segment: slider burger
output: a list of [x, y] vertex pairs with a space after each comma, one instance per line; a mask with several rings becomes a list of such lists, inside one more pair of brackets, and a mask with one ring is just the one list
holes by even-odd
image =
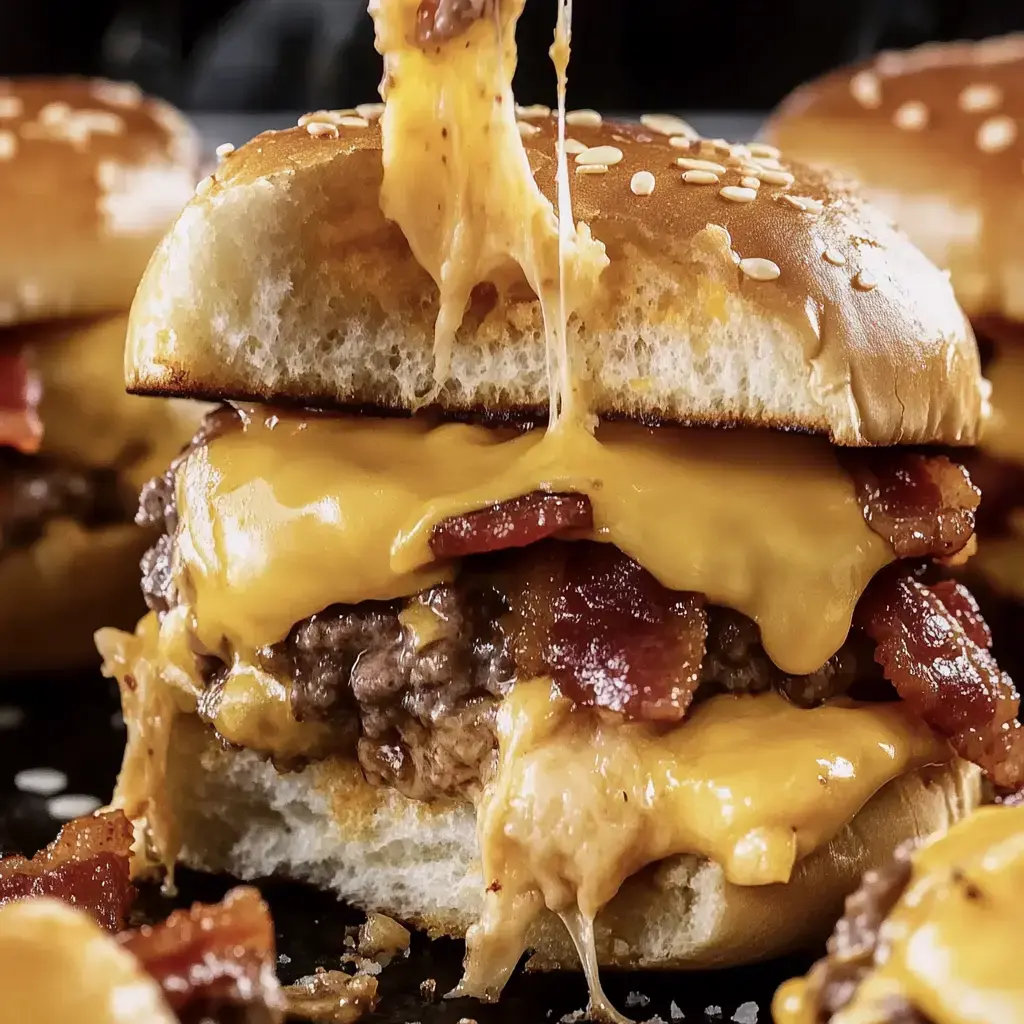
[[970, 471], [986, 496], [978, 526], [983, 542], [970, 572], [993, 592], [997, 650], [1004, 634], [1008, 647], [999, 653], [1011, 658], [1021, 618], [1012, 608], [1024, 595], [1024, 426], [1020, 398], [1024, 391], [1024, 289], [1019, 285], [1024, 268], [1024, 204], [1021, 185], [1024, 154], [1024, 35], [973, 43], [931, 44], [910, 51], [882, 53], [873, 60], [836, 71], [795, 91], [769, 121], [768, 136], [794, 158], [831, 166], [861, 181], [870, 199], [893, 217], [935, 264], [948, 269], [957, 299], [972, 321], [993, 387], [994, 413], [977, 452], [970, 456]]
[[63, 666], [94, 659], [90, 634], [101, 622], [133, 620], [138, 600], [131, 582], [139, 558], [151, 541], [133, 525], [133, 492], [191, 431], [175, 403], [146, 403], [124, 395], [122, 380], [126, 311], [153, 248], [193, 190], [198, 147], [190, 128], [174, 109], [126, 84], [84, 79], [1, 79], [0, 84], [0, 672]]
[[[469, 935], [463, 993], [495, 999], [526, 948], [545, 966], [585, 966], [596, 1010], [611, 1015], [597, 981], [597, 965], [696, 967], [762, 958], [825, 933], [863, 868], [878, 865], [897, 842], [953, 823], [977, 804], [982, 772], [1007, 789], [1024, 779], [1016, 691], [990, 655], [988, 630], [967, 590], [934, 574], [971, 552], [978, 493], [963, 468], [930, 447], [973, 444], [986, 410], [976, 345], [945, 277], [850, 186], [752, 147], [700, 139], [676, 117], [612, 124], [590, 110], [564, 116], [512, 104], [516, 4], [453, 26], [402, 0], [376, 9], [387, 108], [307, 114], [299, 127], [261, 135], [223, 160], [162, 242], [134, 299], [125, 364], [132, 392], [225, 401], [167, 472], [142, 490], [142, 514], [164, 532], [143, 565], [148, 612], [133, 635], [102, 629], [97, 646], [120, 685], [129, 741], [114, 801], [137, 823], [152, 861], [169, 869], [177, 862], [252, 878], [280, 872], [440, 934]], [[565, 21], [553, 49], [564, 73]]]
[[828, 953], [804, 978], [787, 982], [776, 995], [772, 1013], [777, 1024], [906, 1024], [1012, 1024], [1024, 1019], [1024, 992], [1017, 955], [1024, 924], [1020, 896], [1024, 883], [1024, 806], [985, 807], [915, 850], [912, 843], [900, 847], [890, 865], [866, 874], [859, 889], [847, 899], [846, 910], [828, 943]]

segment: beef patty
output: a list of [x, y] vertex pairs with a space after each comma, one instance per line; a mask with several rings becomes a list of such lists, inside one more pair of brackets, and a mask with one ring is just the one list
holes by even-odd
[[49, 522], [59, 518], [69, 518], [86, 526], [94, 527], [130, 520], [130, 506], [120, 486], [117, 473], [114, 469], [81, 467], [44, 456], [23, 454], [7, 448], [0, 448], [0, 557], [12, 550], [30, 545], [40, 538]]

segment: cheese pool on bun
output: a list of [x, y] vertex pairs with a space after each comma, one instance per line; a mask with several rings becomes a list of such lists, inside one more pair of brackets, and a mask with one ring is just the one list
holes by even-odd
[[65, 667], [93, 660], [91, 633], [101, 622], [130, 622], [138, 608], [130, 578], [150, 539], [134, 523], [134, 493], [159, 461], [165, 461], [193, 431], [196, 415], [179, 403], [146, 403], [124, 394], [123, 358], [128, 306], [156, 242], [194, 190], [198, 153], [195, 134], [179, 113], [128, 84], [86, 79], [0, 79], [0, 673]]

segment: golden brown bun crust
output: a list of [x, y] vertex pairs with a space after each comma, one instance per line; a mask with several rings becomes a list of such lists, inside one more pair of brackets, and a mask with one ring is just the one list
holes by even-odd
[[934, 262], [950, 269], [959, 301], [971, 316], [989, 314], [1024, 320], [1024, 81], [1024, 34], [971, 43], [931, 44], [901, 53], [882, 53], [872, 60], [836, 71], [796, 90], [780, 107], [769, 123], [768, 136], [796, 159], [833, 167], [860, 180], [871, 197], [891, 214]]
[[[366, 909], [382, 911], [426, 930], [432, 935], [462, 935], [480, 909], [482, 884], [476, 863], [475, 816], [469, 803], [420, 804], [367, 783], [354, 763], [338, 759], [314, 765], [301, 772], [281, 774], [252, 751], [227, 750], [193, 714], [174, 720], [166, 794], [169, 809], [181, 825], [187, 864], [251, 879], [276, 873], [313, 882]], [[602, 965], [689, 968], [732, 964], [772, 956], [825, 937], [841, 911], [844, 896], [855, 888], [863, 870], [886, 863], [898, 842], [945, 828], [971, 811], [980, 800], [980, 776], [976, 767], [958, 761], [946, 766], [922, 769], [895, 780], [878, 792], [832, 843], [803, 860], [789, 884], [744, 888], [726, 883], [718, 866], [690, 855], [670, 859], [631, 878], [597, 920], [598, 950]], [[576, 954], [557, 918], [546, 914], [530, 935], [536, 966], [577, 968]]]
[[143, 96], [135, 86], [101, 80], [70, 78], [0, 79], [0, 325], [125, 309], [157, 241], [191, 195], [196, 178], [199, 155], [198, 139], [186, 120], [168, 103]]
[[[823, 432], [843, 444], [974, 441], [984, 407], [976, 345], [943, 275], [844, 182], [796, 166], [792, 184], [777, 167], [760, 167], [761, 185], [752, 202], [733, 201], [719, 193], [753, 171], [743, 149], [703, 148], [698, 157], [731, 164], [712, 185], [685, 184], [677, 158], [697, 156], [645, 127], [606, 122], [600, 127], [571, 126], [569, 135], [585, 145], [612, 144], [624, 154], [605, 174], [573, 174], [575, 212], [607, 246], [610, 259], [595, 305], [570, 326], [571, 343], [589, 378], [591, 406], [600, 414], [682, 423], [749, 424]], [[229, 156], [184, 212], [150, 263], [133, 308], [126, 363], [129, 387], [137, 392], [405, 410], [431, 386], [436, 289], [395, 226], [385, 221], [378, 208], [381, 167], [379, 130], [342, 126], [336, 139], [297, 129], [263, 134]], [[497, 296], [480, 289], [455, 344], [451, 377], [438, 402], [450, 414], [543, 415], [547, 405], [546, 363], [539, 304], [522, 283]], [[526, 143], [537, 181], [550, 198], [554, 179], [554, 121], [540, 117]], [[776, 280], [755, 280], [737, 265], [738, 258], [771, 261], [781, 270]], [[634, 195], [630, 180], [641, 169], [657, 177], [652, 195]]]

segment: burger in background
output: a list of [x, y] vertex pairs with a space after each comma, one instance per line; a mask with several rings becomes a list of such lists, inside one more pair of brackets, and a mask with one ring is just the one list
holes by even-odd
[[179, 403], [142, 402], [124, 394], [123, 356], [128, 307], [156, 242], [194, 190], [199, 153], [197, 138], [181, 114], [162, 101], [146, 98], [134, 85], [87, 79], [0, 79], [0, 673], [69, 666], [92, 660], [91, 632], [111, 617], [130, 622], [137, 604], [136, 566], [149, 541], [145, 532], [133, 524], [134, 494], [141, 482], [189, 436], [195, 411]]
[[766, 135], [796, 158], [834, 168], [859, 180], [875, 203], [889, 213], [935, 263], [948, 270], [957, 298], [974, 327], [992, 389], [993, 414], [977, 451], [967, 459], [973, 479], [986, 495], [978, 515], [979, 551], [970, 566], [972, 582], [995, 632], [995, 649], [1005, 667], [1018, 675], [1024, 664], [1015, 646], [1024, 618], [1024, 236], [1024, 34], [971, 43], [931, 44], [905, 52], [882, 53], [870, 62], [838, 70], [795, 91], [770, 118]]

